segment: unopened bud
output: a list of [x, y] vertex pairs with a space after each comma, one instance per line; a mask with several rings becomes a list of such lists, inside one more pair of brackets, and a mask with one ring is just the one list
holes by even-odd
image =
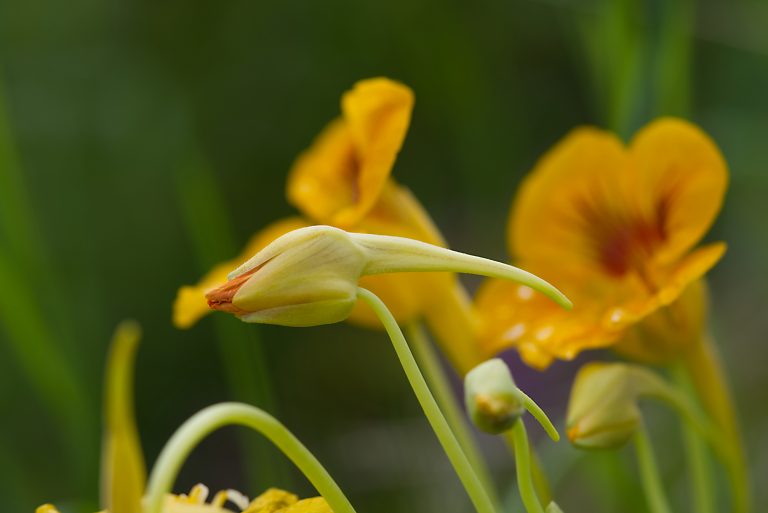
[[292, 231], [275, 240], [229, 276], [229, 281], [220, 287], [209, 292], [206, 296], [210, 308], [235, 314], [244, 321], [292, 326], [308, 326], [338, 322], [347, 318], [356, 302], [357, 283], [368, 261], [366, 252], [352, 241], [348, 233], [342, 230], [325, 226], [315, 226]]
[[500, 434], [511, 428], [517, 420], [525, 411], [523, 399], [506, 364], [501, 359], [495, 358], [482, 363], [471, 370], [465, 377], [465, 402], [467, 411], [474, 424], [480, 429], [491, 434]]
[[364, 275], [404, 272], [426, 272], [431, 271], [462, 272], [509, 279], [529, 286], [544, 293], [566, 308], [570, 306], [570, 301], [559, 291], [547, 282], [523, 270], [494, 261], [453, 251], [426, 243], [406, 238], [380, 235], [350, 233], [330, 226], [313, 226], [294, 230], [276, 239], [230, 275], [228, 282], [206, 294], [210, 308], [235, 314], [244, 321], [292, 326], [309, 326], [339, 322], [348, 317], [357, 299], [358, 281]]
[[619, 363], [592, 363], [581, 367], [572, 387], [567, 414], [567, 433], [569, 438], [576, 446], [584, 448], [613, 448], [621, 446], [629, 440], [636, 431], [641, 421], [641, 413], [637, 403], [640, 398], [650, 396], [664, 397], [668, 395], [668, 387], [663, 380], [651, 371], [642, 367]]

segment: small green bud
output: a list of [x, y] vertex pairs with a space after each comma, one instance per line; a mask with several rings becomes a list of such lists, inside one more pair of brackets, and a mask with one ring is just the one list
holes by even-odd
[[501, 359], [495, 358], [482, 363], [471, 370], [465, 377], [465, 404], [470, 417], [475, 425], [483, 431], [493, 434], [500, 434], [511, 428], [517, 420], [525, 411], [523, 398], [515, 384], [511, 372], [507, 366]]
[[642, 367], [619, 363], [590, 363], [580, 369], [572, 387], [567, 414], [567, 435], [574, 445], [584, 448], [614, 448], [625, 444], [635, 433], [641, 421], [641, 413], [637, 403], [640, 398], [650, 396], [667, 397], [668, 388], [664, 381], [651, 371]]

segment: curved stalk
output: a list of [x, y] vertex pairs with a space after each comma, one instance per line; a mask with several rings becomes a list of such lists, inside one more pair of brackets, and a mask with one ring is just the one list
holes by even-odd
[[314, 456], [289, 430], [276, 419], [259, 408], [240, 403], [222, 403], [205, 408], [190, 418], [178, 429], [164, 447], [152, 471], [148, 485], [146, 503], [148, 513], [160, 513], [165, 495], [169, 493], [181, 466], [193, 449], [206, 436], [221, 427], [229, 425], [240, 425], [252, 428], [265, 436], [281, 450], [302, 472], [325, 499], [334, 513], [355, 513], [354, 509], [344, 494], [326, 470]]
[[528, 513], [544, 513], [544, 510], [539, 501], [533, 481], [531, 470], [531, 454], [526, 430], [522, 417], [515, 424], [510, 431], [513, 439], [518, 488], [524, 505]]
[[647, 433], [644, 426], [641, 424], [635, 433], [634, 438], [643, 489], [648, 503], [648, 508], [651, 513], [671, 513], [671, 511], [662, 484], [653, 450]]
[[738, 422], [727, 380], [722, 369], [719, 356], [710, 335], [705, 334], [702, 340], [686, 357], [684, 364], [702, 404], [717, 428], [717, 433], [710, 438], [713, 448], [720, 453], [727, 471], [732, 495], [732, 508], [735, 513], [747, 513], [752, 511], [750, 481]]
[[379, 297], [364, 288], [358, 288], [358, 297], [367, 303], [382, 322], [389, 336], [409, 382], [428, 420], [453, 466], [477, 511], [481, 513], [496, 513], [497, 508], [470, 463], [432, 395], [426, 382], [422, 375], [399, 326], [389, 310]]
[[435, 351], [428, 340], [422, 325], [416, 322], [406, 324], [406, 330], [409, 342], [415, 357], [445, 418], [480, 480], [495, 503], [499, 502], [490, 472], [474, 439], [468, 422], [456, 399], [444, 370]]
[[[684, 440], [687, 464], [691, 474], [691, 487], [694, 503], [694, 510], [700, 513], [714, 513], [715, 509], [714, 485], [712, 479], [711, 463], [705, 442], [708, 438], [689, 421], [683, 423], [681, 427]], [[679, 387], [690, 401], [693, 392], [684, 368], [678, 366], [672, 369], [672, 375]]]

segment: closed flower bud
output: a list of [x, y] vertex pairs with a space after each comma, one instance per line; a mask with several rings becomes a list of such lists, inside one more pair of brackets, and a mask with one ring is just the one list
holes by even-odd
[[517, 420], [525, 411], [523, 399], [506, 364], [499, 358], [486, 361], [472, 369], [465, 377], [465, 404], [470, 417], [475, 425], [483, 431], [493, 434], [500, 434], [511, 428]]
[[511, 279], [540, 291], [565, 307], [570, 307], [570, 301], [549, 283], [523, 270], [501, 263], [457, 252], [415, 240], [391, 236], [351, 233], [329, 226], [313, 226], [294, 230], [276, 239], [231, 274], [227, 283], [206, 293], [209, 308], [235, 314], [244, 321], [292, 326], [309, 326], [339, 322], [347, 318], [356, 304], [359, 279], [365, 275], [406, 272], [442, 271], [470, 273]]
[[651, 371], [642, 367], [619, 363], [591, 363], [581, 368], [572, 387], [567, 416], [567, 435], [574, 445], [584, 448], [614, 448], [623, 445], [634, 435], [641, 421], [641, 413], [637, 403], [640, 398], [650, 396], [665, 398], [669, 395], [669, 390], [664, 381]]
[[364, 250], [352, 241], [348, 233], [325, 225], [293, 230], [275, 240], [229, 276], [229, 281], [206, 295], [210, 308], [235, 314], [244, 321], [292, 326], [309, 326], [338, 322], [347, 318], [356, 302], [357, 283], [367, 263], [367, 256]]

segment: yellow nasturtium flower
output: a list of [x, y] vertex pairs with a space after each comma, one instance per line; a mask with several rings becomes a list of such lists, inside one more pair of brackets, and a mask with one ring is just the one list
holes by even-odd
[[695, 247], [708, 230], [720, 210], [728, 180], [726, 163], [713, 141], [697, 127], [680, 119], [663, 118], [646, 125], [626, 147], [614, 134], [593, 128], [579, 128], [570, 133], [541, 159], [522, 184], [509, 216], [508, 241], [515, 263], [559, 286], [574, 302], [574, 311], [562, 311], [528, 288], [497, 280], [488, 280], [478, 293], [475, 304], [483, 316], [482, 349], [491, 354], [508, 347], [516, 347], [528, 364], [543, 369], [555, 359], [571, 359], [584, 349], [611, 346], [637, 359], [657, 362], [677, 358], [700, 339], [705, 307], [703, 276], [722, 256], [726, 248], [724, 242]]
[[[413, 92], [406, 85], [384, 78], [362, 80], [341, 97], [341, 116], [330, 122], [308, 149], [297, 158], [289, 174], [286, 189], [288, 201], [301, 212], [302, 217], [278, 221], [257, 234], [238, 257], [217, 266], [196, 285], [180, 288], [174, 306], [174, 325], [186, 329], [209, 312], [205, 298], [207, 292], [226, 281], [226, 274], [244, 262], [273, 239], [296, 228], [318, 224], [334, 226], [352, 232], [391, 235], [419, 240], [445, 247], [443, 238], [426, 212], [408, 189], [398, 184], [390, 175], [408, 130], [414, 102]], [[388, 305], [398, 321], [404, 322], [424, 317], [450, 359], [460, 371], [466, 371], [481, 360], [473, 342], [475, 325], [471, 303], [453, 275], [412, 273], [364, 277], [359, 284], [372, 291]], [[349, 319], [358, 324], [379, 328], [378, 320], [368, 306], [359, 301]]]
[[[140, 337], [140, 327], [132, 322], [124, 322], [117, 329], [112, 343], [105, 376], [105, 427], [104, 431], [101, 476], [101, 513], [142, 513], [146, 483], [146, 471], [134, 415], [133, 400], [133, 369], [136, 351]], [[188, 494], [166, 495], [162, 508], [163, 513], [333, 513], [322, 497], [299, 500], [294, 494], [271, 488], [252, 501], [237, 491], [231, 490], [220, 491], [209, 500], [209, 490], [203, 485], [198, 484]], [[36, 508], [36, 513], [59, 513], [56, 507], [49, 503]]]

